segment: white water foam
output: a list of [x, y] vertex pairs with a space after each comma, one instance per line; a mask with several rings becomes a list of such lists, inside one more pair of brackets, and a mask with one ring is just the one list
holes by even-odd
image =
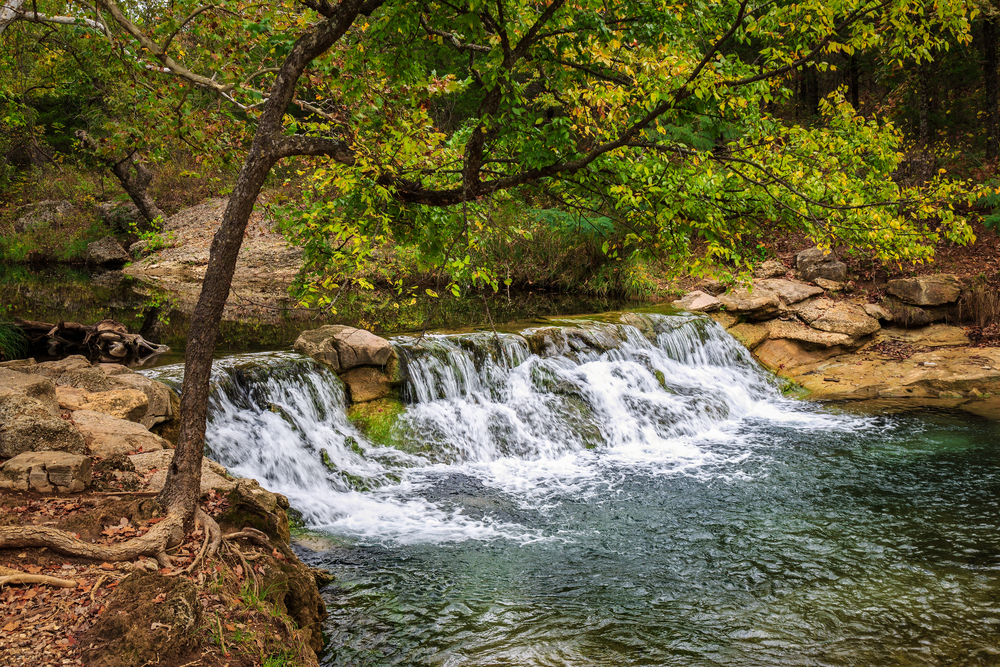
[[[828, 431], [856, 429], [861, 419], [827, 414], [781, 397], [774, 379], [757, 365], [745, 350], [710, 319], [631, 314], [628, 325], [577, 321], [565, 329], [527, 330], [524, 335], [432, 335], [419, 340], [403, 337], [394, 340], [409, 377], [405, 393], [411, 402], [399, 422], [399, 440], [431, 450], [427, 455], [408, 454], [371, 443], [347, 420], [343, 387], [337, 377], [308, 359], [292, 353], [237, 355], [217, 363], [206, 438], [208, 452], [237, 475], [256, 478], [268, 489], [286, 495], [308, 526], [362, 539], [400, 542], [509, 539], [524, 542], [565, 537], [545, 536], [510, 519], [505, 508], [540, 511], [614, 487], [621, 474], [690, 475], [702, 479], [738, 477], [756, 445], [746, 425], [764, 422]], [[458, 479], [474, 480], [493, 502], [463, 505], [476, 491], [443, 492]], [[179, 368], [162, 367], [145, 373], [177, 383]]]

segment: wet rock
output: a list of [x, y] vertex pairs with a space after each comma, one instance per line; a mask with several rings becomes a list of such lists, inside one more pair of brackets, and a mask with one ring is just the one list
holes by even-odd
[[685, 310], [696, 312], [711, 312], [720, 309], [721, 303], [716, 297], [701, 291], [693, 291], [688, 293], [673, 303], [674, 306]]
[[564, 356], [571, 356], [576, 353], [589, 351], [602, 352], [618, 348], [623, 341], [616, 337], [607, 329], [592, 331], [578, 327], [557, 327], [553, 326], [527, 329], [522, 332], [531, 352], [541, 357]]
[[328, 325], [314, 330], [302, 332], [295, 342], [294, 349], [313, 358], [338, 372], [344, 371], [360, 366], [384, 366], [395, 353], [388, 341], [365, 330], [341, 325]]
[[781, 305], [778, 295], [772, 292], [761, 290], [755, 290], [751, 292], [745, 289], [740, 289], [720, 296], [719, 300], [727, 312], [741, 315], [753, 320], [760, 320], [769, 318], [777, 313]]
[[753, 274], [756, 279], [766, 279], [775, 278], [783, 276], [787, 273], [788, 269], [782, 262], [772, 259], [764, 262], [753, 270]]
[[74, 493], [81, 492], [89, 486], [91, 479], [91, 461], [89, 457], [71, 453], [51, 451], [22, 453], [6, 462], [0, 471], [0, 488], [7, 488], [24, 491], [31, 490], [41, 493]]
[[0, 458], [11, 458], [25, 452], [40, 451], [60, 451], [74, 453], [83, 453], [85, 448], [84, 436], [67, 421], [52, 414], [49, 406], [35, 399], [20, 394], [0, 394]]
[[195, 584], [183, 577], [168, 577], [154, 572], [135, 572], [124, 579], [107, 599], [105, 608], [93, 626], [82, 634], [79, 640], [83, 650], [84, 664], [105, 667], [136, 667], [140, 665], [179, 665], [189, 662], [190, 654], [206, 641], [205, 631], [202, 625], [202, 613]]
[[832, 333], [843, 334], [855, 339], [872, 334], [880, 329], [878, 321], [867, 314], [863, 308], [857, 305], [845, 302], [835, 302], [832, 306], [824, 310], [819, 317], [812, 319], [809, 324], [812, 328]]
[[351, 402], [360, 403], [371, 401], [389, 396], [392, 392], [392, 387], [389, 377], [377, 368], [366, 366], [354, 368], [340, 374], [341, 378], [347, 387]]
[[723, 311], [717, 311], [709, 314], [709, 317], [725, 329], [729, 329], [738, 322], [738, 318], [733, 314]]
[[844, 283], [847, 279], [847, 265], [839, 261], [833, 253], [825, 251], [816, 246], [800, 252], [796, 255], [796, 274], [799, 279], [809, 282], [813, 282], [818, 278]]
[[[156, 451], [129, 455], [129, 459], [134, 467], [135, 472], [141, 474], [153, 473], [148, 482], [149, 491], [160, 491], [165, 483], [168, 468], [174, 455], [174, 450]], [[225, 493], [236, 487], [236, 480], [229, 479], [227, 470], [220, 464], [204, 456], [202, 461], [201, 492], [203, 496], [208, 494], [213, 490]]]
[[113, 455], [141, 451], [158, 451], [169, 447], [170, 443], [150, 432], [140, 424], [115, 418], [99, 412], [84, 410], [72, 412], [72, 417], [80, 433], [82, 433], [90, 452], [105, 459]]
[[729, 329], [729, 333], [748, 349], [753, 350], [766, 340], [769, 335], [769, 331], [766, 325], [761, 324], [741, 323]]
[[887, 287], [888, 293], [898, 298], [904, 303], [915, 306], [939, 306], [957, 302], [961, 294], [962, 285], [957, 276], [950, 274], [937, 274], [928, 276], [889, 280]]
[[74, 208], [71, 202], [60, 200], [47, 200], [23, 206], [14, 214], [19, 216], [14, 223], [14, 231], [18, 233], [47, 227], [72, 213]]
[[777, 294], [783, 302], [790, 305], [798, 303], [806, 299], [823, 293], [823, 289], [801, 282], [783, 279], [768, 279], [756, 282], [754, 286], [758, 289]]
[[841, 333], [818, 330], [797, 322], [773, 320], [766, 323], [770, 338], [792, 340], [826, 348], [841, 346], [848, 347], [854, 345], [855, 341], [853, 337]]

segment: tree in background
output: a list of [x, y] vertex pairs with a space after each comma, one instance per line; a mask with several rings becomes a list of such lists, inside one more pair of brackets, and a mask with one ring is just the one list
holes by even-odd
[[288, 224], [291, 235], [306, 247], [315, 276], [331, 280], [327, 262], [346, 252], [358, 257], [372, 241], [393, 236], [413, 241], [457, 281], [497, 284], [488, 267], [472, 267], [466, 251], [478, 243], [484, 222], [479, 212], [504, 193], [537, 186], [585, 219], [605, 218], [625, 232], [620, 248], [639, 247], [674, 260], [691, 260], [693, 242], [703, 244], [703, 261], [747, 265], [739, 249], [742, 236], [766, 224], [804, 231], [821, 245], [847, 242], [887, 260], [926, 260], [941, 235], [960, 242], [972, 238], [968, 225], [950, 206], [963, 187], [937, 176], [927, 186], [903, 188], [890, 177], [899, 165], [901, 134], [890, 124], [860, 118], [839, 92], [816, 102], [822, 121], [804, 125], [788, 124], [768, 112], [768, 106], [788, 98], [784, 77], [799, 70], [827, 71], [835, 58], [877, 48], [889, 58], [922, 62], [950, 40], [969, 41], [969, 14], [958, 0], [925, 3], [896, 0], [810, 0], [796, 4], [744, 0], [583, 2], [508, 0], [408, 3], [389, 0], [309, 0], [259, 4], [128, 3], [100, 0], [93, 6], [39, 2], [29, 13], [8, 0], [4, 16], [35, 22], [70, 13], [74, 27], [108, 43], [173, 102], [199, 95], [227, 108], [226, 133], [253, 135], [222, 220], [189, 331], [178, 444], [160, 500], [169, 514], [143, 538], [101, 550], [45, 527], [0, 529], [0, 545], [46, 545], [72, 553], [109, 559], [158, 554], [195, 517], [211, 529], [211, 520], [198, 509], [209, 378], [218, 328], [249, 216], [271, 169], [283, 159], [304, 158], [316, 195]]

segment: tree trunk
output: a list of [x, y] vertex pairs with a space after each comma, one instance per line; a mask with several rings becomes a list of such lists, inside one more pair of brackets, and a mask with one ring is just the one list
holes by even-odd
[[983, 23], [983, 72], [985, 96], [984, 103], [986, 120], [986, 146], [988, 158], [995, 159], [1000, 155], [1000, 81], [998, 81], [998, 56], [997, 52], [998, 30], [998, 19], [994, 15], [985, 19]]
[[163, 212], [158, 208], [148, 190], [153, 180], [153, 173], [137, 159], [137, 153], [133, 152], [127, 158], [112, 165], [111, 169], [143, 217], [148, 222], [152, 222], [158, 218], [163, 219]]
[[857, 53], [853, 53], [849, 58], [849, 86], [851, 103], [857, 113], [859, 109], [860, 68]]

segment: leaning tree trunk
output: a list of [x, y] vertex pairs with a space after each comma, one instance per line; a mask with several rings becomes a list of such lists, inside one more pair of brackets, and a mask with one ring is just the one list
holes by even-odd
[[145, 220], [149, 222], [163, 218], [163, 213], [156, 204], [149, 192], [149, 188], [153, 180], [153, 174], [137, 157], [137, 153], [132, 153], [126, 158], [112, 165], [111, 169]]

